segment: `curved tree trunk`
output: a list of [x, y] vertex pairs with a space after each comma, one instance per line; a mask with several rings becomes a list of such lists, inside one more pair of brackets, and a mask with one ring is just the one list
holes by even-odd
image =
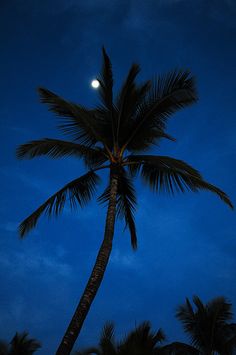
[[103, 241], [101, 246], [94, 266], [90, 277], [76, 310], [56, 353], [56, 355], [68, 355], [71, 351], [78, 336], [81, 330], [84, 321], [87, 315], [91, 305], [95, 297], [103, 278], [109, 259], [112, 248], [112, 244], [114, 232], [115, 219], [116, 211], [116, 200], [118, 184], [118, 178], [116, 174], [111, 174], [110, 183], [110, 196], [107, 213], [105, 230], [104, 237]]

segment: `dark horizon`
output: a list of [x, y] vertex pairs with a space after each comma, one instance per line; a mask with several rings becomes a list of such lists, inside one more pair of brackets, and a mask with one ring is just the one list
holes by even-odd
[[[156, 154], [171, 156], [185, 161], [199, 170], [205, 179], [225, 191], [235, 206], [235, 136], [236, 132], [235, 113], [235, 75], [236, 3], [230, 0], [196, 1], [179, 0], [137, 1], [98, 0], [94, 5], [92, 1], [58, 1], [36, 2], [15, 0], [1, 3], [1, 139], [3, 143], [1, 158], [1, 171], [2, 203], [1, 207], [0, 272], [2, 283], [0, 297], [1, 315], [0, 319], [1, 339], [10, 340], [16, 331], [28, 331], [30, 335], [42, 342], [43, 347], [37, 354], [51, 355], [58, 345], [72, 315], [92, 268], [103, 234], [106, 209], [94, 200], [76, 213], [66, 209], [60, 217], [49, 220], [42, 216], [37, 226], [24, 240], [19, 240], [17, 229], [20, 222], [63, 185], [86, 171], [83, 165], [72, 157], [55, 160], [44, 158], [18, 161], [15, 155], [17, 146], [31, 140], [47, 137], [63, 139], [58, 129], [56, 117], [40, 104], [36, 88], [43, 86], [69, 100], [91, 107], [98, 104], [98, 94], [89, 84], [99, 73], [101, 66], [101, 51], [103, 44], [112, 60], [116, 93], [131, 64], [135, 61], [141, 65], [140, 82], [176, 68], [187, 68], [196, 77], [199, 101], [191, 107], [181, 110], [170, 119], [167, 128], [168, 133], [176, 138], [176, 142], [162, 141], [160, 146], [151, 151]], [[236, 264], [235, 213], [210, 192], [177, 194], [173, 196], [155, 195], [137, 180], [136, 184], [138, 207], [136, 215], [138, 251], [132, 252], [128, 231], [123, 232], [124, 225], [118, 221], [116, 226], [113, 252], [104, 280], [83, 327], [79, 342], [81, 347], [96, 343], [102, 327], [107, 320], [114, 321], [118, 338], [142, 321], [150, 320], [154, 329], [163, 328], [169, 341], [186, 340], [180, 324], [174, 317], [176, 307], [196, 294], [205, 302], [217, 296], [225, 296], [233, 305], [235, 314], [236, 296], [235, 277]]]

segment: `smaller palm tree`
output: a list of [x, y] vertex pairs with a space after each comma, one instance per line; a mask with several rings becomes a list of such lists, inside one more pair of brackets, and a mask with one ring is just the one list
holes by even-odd
[[101, 333], [99, 343], [100, 344], [96, 347], [90, 347], [82, 351], [78, 351], [73, 354], [75, 355], [87, 355], [91, 354], [104, 355], [117, 355], [118, 353], [118, 349], [115, 341], [114, 334], [114, 324], [109, 322], [107, 322], [104, 326]]
[[41, 345], [36, 339], [30, 338], [28, 337], [28, 333], [26, 332], [21, 333], [16, 332], [15, 336], [14, 336], [11, 341], [9, 345], [4, 341], [0, 341], [0, 355], [31, 355], [36, 352], [40, 347], [41, 349]]
[[193, 297], [194, 309], [187, 297], [185, 304], [179, 306], [177, 311], [176, 316], [183, 324], [185, 332], [190, 336], [191, 344], [195, 349], [199, 351], [199, 354], [210, 355], [216, 354], [225, 355], [232, 355], [234, 350], [236, 350], [236, 324], [228, 323], [233, 318], [232, 309], [232, 305], [226, 301], [224, 297], [215, 298], [204, 305], [198, 296]]
[[106, 323], [102, 331], [98, 347], [92, 347], [87, 349], [83, 351], [76, 352], [75, 355], [88, 355], [92, 354], [103, 355], [158, 355], [159, 345], [165, 338], [165, 337], [161, 329], [156, 332], [151, 332], [151, 326], [149, 322], [143, 322], [137, 327], [128, 334], [122, 341], [118, 342], [115, 341], [114, 332], [114, 325], [111, 323]]
[[156, 332], [151, 331], [151, 326], [149, 322], [143, 322], [139, 326], [129, 333], [119, 346], [119, 355], [157, 355], [160, 348], [160, 344], [165, 338], [164, 332], [160, 329]]

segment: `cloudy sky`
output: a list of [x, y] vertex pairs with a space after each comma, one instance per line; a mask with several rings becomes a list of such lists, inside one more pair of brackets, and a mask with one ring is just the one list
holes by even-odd
[[[72, 213], [67, 208], [60, 218], [53, 220], [42, 218], [36, 229], [22, 241], [17, 234], [17, 225], [49, 196], [69, 181], [82, 174], [85, 170], [81, 163], [74, 158], [51, 161], [45, 157], [29, 161], [16, 161], [15, 148], [26, 141], [47, 137], [62, 138], [56, 127], [56, 120], [39, 101], [36, 91], [37, 86], [44, 86], [64, 97], [91, 107], [98, 103], [97, 91], [91, 89], [90, 82], [99, 72], [101, 65], [101, 46], [105, 46], [112, 60], [117, 90], [133, 60], [141, 64], [140, 80], [148, 79], [159, 73], [164, 73], [174, 68], [189, 68], [196, 77], [200, 99], [197, 104], [176, 114], [169, 122], [168, 131], [178, 142], [163, 142], [161, 147], [153, 152], [185, 160], [199, 170], [207, 180], [223, 189], [236, 205], [235, 182], [236, 121], [235, 117], [236, 5], [234, 0], [80, 0], [33, 0], [2, 0], [0, 5], [1, 47], [0, 83], [1, 97], [0, 115], [1, 119], [1, 171], [0, 272], [1, 279], [0, 298], [0, 337], [9, 341], [15, 331], [27, 330], [44, 344], [39, 354], [51, 355], [58, 344], [72, 315], [90, 272], [103, 236], [105, 209], [96, 203], [96, 199], [83, 209]], [[80, 347], [95, 344], [104, 321], [115, 321], [118, 337], [143, 320], [151, 320], [154, 329], [163, 328], [169, 341], [185, 339], [181, 327], [174, 317], [175, 309], [186, 298], [197, 294], [204, 301], [223, 294], [236, 306], [236, 257], [235, 214], [216, 197], [207, 192], [198, 194], [188, 193], [174, 197], [154, 195], [137, 181], [138, 199], [139, 203], [136, 215], [139, 247], [135, 253], [131, 250], [128, 233], [123, 233], [123, 224], [118, 222], [115, 234], [114, 248], [104, 281], [85, 323], [80, 339]]]

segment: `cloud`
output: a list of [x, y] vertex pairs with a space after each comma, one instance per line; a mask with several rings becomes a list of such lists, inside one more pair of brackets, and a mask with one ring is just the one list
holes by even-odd
[[18, 227], [18, 223], [16, 222], [8, 222], [6, 223], [1, 225], [0, 228], [1, 228], [7, 232], [16, 232], [16, 231]]
[[61, 277], [67, 278], [71, 276], [72, 272], [70, 265], [63, 261], [62, 256], [64, 255], [64, 251], [60, 250], [56, 255], [46, 255], [44, 250], [43, 255], [41, 250], [36, 250], [33, 248], [28, 248], [23, 251], [19, 251], [13, 250], [6, 253], [0, 253], [0, 265], [2, 270], [5, 274], [10, 275], [16, 277], [21, 277], [25, 278], [26, 275], [35, 275], [33, 276], [46, 279], [50, 278]]
[[118, 249], [113, 251], [109, 262], [117, 268], [121, 268], [138, 269], [140, 265], [141, 264], [137, 263], [137, 255], [133, 254], [127, 254], [121, 253]]

